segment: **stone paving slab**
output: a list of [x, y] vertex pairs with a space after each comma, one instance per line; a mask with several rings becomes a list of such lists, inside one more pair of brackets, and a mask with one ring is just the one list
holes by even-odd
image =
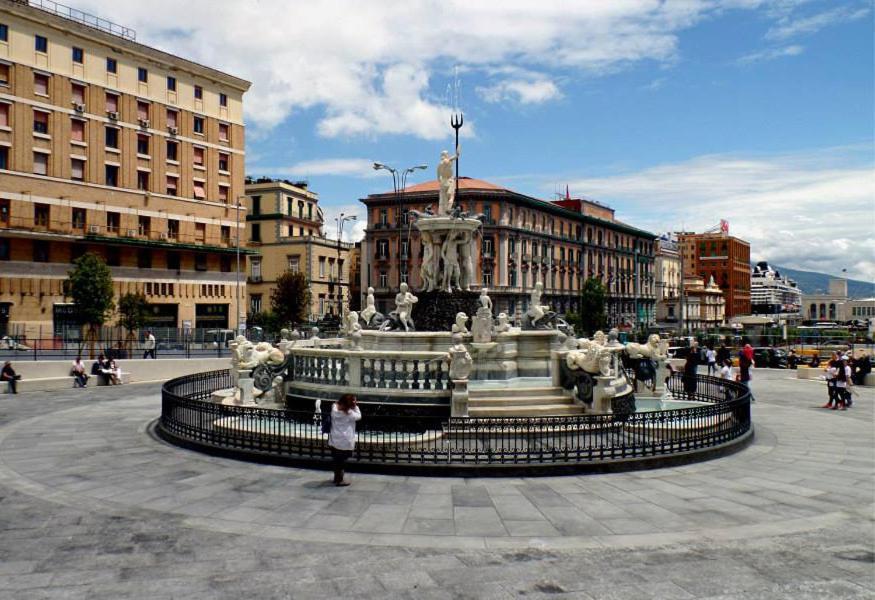
[[819, 410], [825, 389], [784, 372], [759, 371], [755, 385], [758, 401], [752, 409], [758, 433], [752, 446], [727, 458], [668, 469], [616, 474], [540, 478], [474, 479], [353, 475], [354, 486], [339, 489], [328, 484], [329, 473], [229, 461], [168, 446], [149, 437], [145, 429], [161, 408], [158, 387], [145, 386], [64, 391], [53, 401], [34, 402], [30, 394], [3, 398], [0, 422], [0, 598], [306, 598], [311, 597], [490, 598], [875, 598], [873, 390], [865, 390], [853, 409], [845, 412]]

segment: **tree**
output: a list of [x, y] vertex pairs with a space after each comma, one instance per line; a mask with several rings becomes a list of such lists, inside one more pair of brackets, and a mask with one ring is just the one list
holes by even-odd
[[596, 331], [605, 328], [607, 323], [605, 312], [605, 308], [606, 290], [601, 281], [595, 278], [590, 278], [585, 281], [580, 294], [580, 322], [583, 333], [591, 335]]
[[284, 326], [299, 323], [305, 320], [310, 305], [310, 291], [308, 281], [301, 272], [287, 271], [277, 278], [276, 285], [271, 294], [271, 309], [277, 320], [278, 326]]
[[135, 338], [134, 331], [143, 328], [147, 323], [150, 315], [149, 310], [150, 306], [144, 295], [140, 293], [127, 293], [119, 297], [118, 303], [119, 325], [127, 330], [128, 334], [127, 337], [128, 355], [132, 357], [132, 345]]
[[89, 345], [90, 357], [94, 358], [94, 347], [99, 328], [111, 317], [114, 307], [114, 296], [111, 272], [101, 257], [91, 253], [87, 253], [74, 261], [74, 269], [68, 273], [66, 289], [73, 302], [73, 311], [78, 323], [87, 329], [85, 339]]
[[277, 315], [270, 311], [260, 311], [262, 312], [250, 313], [247, 317], [247, 326], [252, 327], [261, 327], [265, 332], [272, 333], [278, 333], [281, 328], [278, 324], [278, 320]]

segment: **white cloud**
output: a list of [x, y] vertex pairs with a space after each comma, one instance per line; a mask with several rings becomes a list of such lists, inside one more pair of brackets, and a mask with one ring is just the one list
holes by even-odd
[[805, 49], [799, 45], [788, 45], [790, 46], [775, 48], [770, 48], [755, 52], [750, 53], [739, 58], [736, 62], [739, 64], [748, 64], [767, 61], [788, 56], [795, 56], [801, 54]]
[[583, 178], [571, 183], [572, 189], [610, 203], [617, 208], [618, 218], [655, 232], [684, 228], [701, 231], [716, 224], [724, 217], [731, 223], [731, 233], [751, 242], [752, 259], [768, 261], [788, 267], [838, 274], [844, 267], [855, 278], [875, 281], [875, 180], [870, 146], [766, 156], [707, 155], [678, 163], [655, 166], [638, 171], [603, 177]]
[[379, 175], [373, 168], [373, 161], [365, 158], [327, 158], [302, 161], [288, 167], [254, 167], [249, 170], [260, 171], [277, 175], [287, 175], [304, 177], [317, 176], [337, 176], [365, 178], [375, 177]]
[[775, 26], [770, 29], [766, 34], [767, 39], [783, 40], [800, 35], [814, 33], [828, 26], [865, 17], [870, 12], [868, 7], [850, 7], [846, 6], [836, 8], [804, 17], [795, 17], [788, 15], [780, 18]]
[[324, 217], [324, 229], [326, 237], [333, 240], [337, 239], [337, 219], [341, 214], [345, 216], [355, 215], [356, 220], [352, 221], [347, 221], [344, 226], [342, 238], [344, 242], [355, 242], [363, 239], [367, 223], [367, 217], [365, 208], [362, 204], [342, 204], [322, 206]]
[[[424, 0], [373, 2], [354, 0], [322, 0], [317, 3], [281, 0], [187, 0], [183, 13], [198, 16], [185, 21], [187, 29], [181, 30], [179, 0], [153, 0], [147, 3], [110, 0], [81, 0], [78, 7], [135, 28], [141, 41], [251, 80], [254, 85], [246, 98], [247, 120], [255, 126], [254, 135], [305, 109], [315, 109], [315, 129], [325, 137], [409, 134], [428, 139], [448, 137], [451, 133], [445, 123], [449, 108], [439, 92], [450, 78], [450, 67], [457, 64], [479, 73], [510, 66], [539, 71], [561, 70], [570, 75], [597, 74], [614, 71], [632, 63], [649, 60], [667, 64], [677, 59], [678, 33], [727, 7], [750, 7], [751, 3], [728, 0], [577, 2], [514, 0], [472, 3], [465, 0]], [[523, 103], [543, 102], [561, 94], [555, 80], [509, 80], [502, 85], [501, 95], [511, 95]]]
[[544, 77], [534, 77], [526, 79], [507, 79], [489, 86], [478, 87], [476, 91], [485, 101], [492, 103], [502, 102], [510, 100], [525, 104], [537, 104], [561, 98], [562, 94], [557, 85], [551, 80]]

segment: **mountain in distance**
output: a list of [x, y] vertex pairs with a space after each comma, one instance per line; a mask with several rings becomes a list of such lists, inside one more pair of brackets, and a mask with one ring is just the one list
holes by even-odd
[[[771, 267], [782, 275], [794, 280], [803, 294], [809, 294], [828, 293], [829, 287], [829, 280], [836, 277], [827, 274], [782, 267], [770, 263]], [[858, 280], [848, 279], [848, 294], [850, 298], [870, 298], [875, 297], [875, 283]]]

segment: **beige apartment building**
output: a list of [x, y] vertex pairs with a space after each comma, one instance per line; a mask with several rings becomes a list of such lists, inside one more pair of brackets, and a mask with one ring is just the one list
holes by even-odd
[[26, 330], [29, 336], [55, 334], [72, 327], [62, 287], [73, 260], [87, 251], [101, 255], [111, 268], [117, 292], [141, 291], [153, 305], [154, 326], [209, 328], [236, 327], [235, 246], [239, 217], [235, 204], [244, 191], [244, 145], [243, 96], [250, 82], [136, 42], [132, 31], [102, 20], [100, 27], [89, 25], [85, 17], [41, 9], [19, 2], [0, 0], [0, 318], [1, 324]]
[[341, 316], [349, 306], [349, 255], [352, 245], [324, 237], [324, 215], [318, 204], [318, 194], [308, 189], [306, 183], [267, 179], [249, 181], [246, 186], [247, 224], [247, 244], [259, 255], [250, 257], [248, 278], [249, 314], [269, 311], [271, 294], [280, 275], [287, 271], [304, 273], [310, 286], [311, 298], [308, 317], [313, 322], [328, 316]]

